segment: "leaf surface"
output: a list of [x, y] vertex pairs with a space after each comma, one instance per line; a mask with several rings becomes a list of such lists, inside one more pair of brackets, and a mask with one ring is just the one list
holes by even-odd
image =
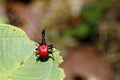
[[46, 61], [42, 62], [40, 61], [36, 62], [35, 50], [37, 43], [36, 43], [32, 41], [26, 36], [25, 32], [20, 29], [10, 25], [6, 24], [0, 24], [0, 80], [63, 80], [64, 76], [64, 71], [60, 68], [58, 68], [58, 64], [62, 62], [62, 58], [59, 54], [59, 51], [57, 49], [53, 49], [54, 52], [53, 53], [55, 59], [54, 61], [50, 58]]

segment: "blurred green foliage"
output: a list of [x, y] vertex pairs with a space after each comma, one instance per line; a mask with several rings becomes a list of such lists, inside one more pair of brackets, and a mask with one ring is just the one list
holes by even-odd
[[101, 1], [97, 1], [96, 3], [89, 5], [84, 5], [82, 9], [81, 13], [84, 19], [83, 20], [83, 21], [78, 24], [75, 25], [74, 28], [71, 29], [71, 28], [64, 34], [69, 35], [76, 36], [80, 38], [85, 38], [89, 36], [92, 31], [93, 33], [91, 34], [95, 34], [93, 30], [95, 30], [97, 26], [103, 17], [102, 17], [104, 13], [104, 12], [112, 3], [119, 2], [120, 0], [99, 0]]
[[4, 23], [8, 23], [9, 22], [6, 16], [0, 16], [0, 24]]

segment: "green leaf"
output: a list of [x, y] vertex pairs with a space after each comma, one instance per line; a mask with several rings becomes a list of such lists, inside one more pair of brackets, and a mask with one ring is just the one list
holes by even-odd
[[53, 49], [54, 52], [53, 53], [55, 60], [53, 61], [50, 57], [47, 61], [43, 62], [40, 61], [36, 62], [35, 49], [37, 43], [36, 43], [32, 41], [26, 36], [25, 32], [20, 29], [10, 25], [4, 24], [0, 24], [0, 80], [62, 80], [64, 78], [64, 74], [63, 69], [59, 68], [58, 69], [58, 64], [62, 62], [62, 58], [63, 57], [59, 56], [59, 51], [57, 49]]

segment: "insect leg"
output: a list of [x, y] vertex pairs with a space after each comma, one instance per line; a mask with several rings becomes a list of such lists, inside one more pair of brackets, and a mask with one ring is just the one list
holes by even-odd
[[49, 51], [50, 52], [48, 53], [52, 55], [51, 59], [52, 58], [54, 62], [54, 56], [52, 51]]
[[51, 45], [48, 45], [49, 50], [50, 49], [54, 48], [53, 44], [49, 44]]

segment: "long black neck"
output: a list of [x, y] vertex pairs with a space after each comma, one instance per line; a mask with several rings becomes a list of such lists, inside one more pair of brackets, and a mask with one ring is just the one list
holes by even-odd
[[45, 37], [45, 30], [43, 30], [42, 33], [42, 39], [41, 44], [43, 44], [41, 45], [46, 44]]

